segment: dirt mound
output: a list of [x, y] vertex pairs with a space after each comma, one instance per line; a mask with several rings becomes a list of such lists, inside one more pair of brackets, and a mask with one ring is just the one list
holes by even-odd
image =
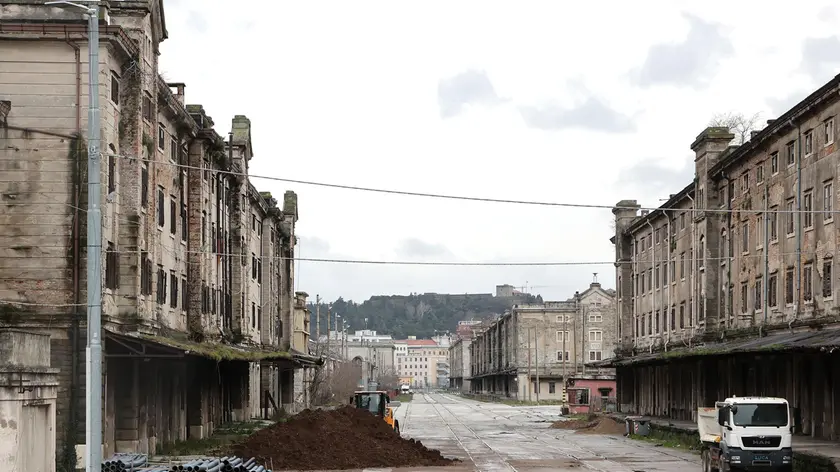
[[357, 469], [374, 467], [429, 466], [449, 465], [459, 461], [445, 458], [436, 450], [430, 450], [417, 441], [400, 437], [380, 418], [362, 410], [346, 406], [336, 410], [306, 410], [286, 420], [256, 432], [242, 443], [234, 447], [232, 453], [240, 457], [256, 457], [259, 463], [273, 470], [326, 470]]
[[557, 429], [568, 429], [575, 430], [580, 433], [612, 435], [624, 435], [626, 426], [606, 416], [600, 417], [594, 415], [590, 415], [585, 419], [581, 419], [561, 421], [554, 422], [551, 427]]
[[579, 419], [566, 420], [562, 420], [554, 422], [551, 427], [555, 429], [571, 429], [576, 430], [588, 428], [593, 427], [597, 421], [597, 416], [593, 415], [589, 415], [585, 418]]
[[625, 432], [625, 426], [609, 417], [600, 417], [592, 427], [580, 430], [581, 433], [610, 435], [623, 435]]

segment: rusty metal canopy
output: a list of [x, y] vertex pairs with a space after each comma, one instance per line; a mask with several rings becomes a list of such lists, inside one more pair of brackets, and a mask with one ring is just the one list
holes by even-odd
[[588, 364], [593, 366], [606, 367], [615, 367], [639, 364], [659, 363], [679, 359], [752, 353], [772, 353], [796, 351], [830, 351], [840, 348], [840, 329], [834, 328], [814, 331], [776, 333], [761, 337], [742, 338], [724, 342], [708, 343], [693, 348], [683, 348], [665, 352], [645, 353], [630, 357], [608, 359], [600, 362]]

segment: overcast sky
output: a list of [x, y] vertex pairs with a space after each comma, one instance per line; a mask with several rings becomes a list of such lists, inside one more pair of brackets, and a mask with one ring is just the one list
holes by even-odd
[[[827, 1], [800, 1], [783, 8], [768, 8], [768, 2], [678, 1], [625, 2], [507, 1], [276, 1], [164, 0], [169, 39], [162, 46], [161, 70], [167, 80], [186, 82], [187, 103], [202, 103], [226, 136], [233, 114], [246, 114], [254, 124], [252, 174], [387, 189], [509, 199], [611, 205], [626, 197], [651, 207], [686, 186], [693, 173], [692, 141], [716, 112], [762, 113], [762, 121], [778, 115], [840, 71], [840, 10]], [[575, 209], [457, 201], [369, 193], [253, 179], [258, 189], [280, 195], [288, 188], [299, 193], [299, 257], [366, 260], [520, 262], [613, 261], [609, 210]], [[438, 267], [353, 265], [302, 261], [298, 265], [297, 289], [331, 300], [339, 296], [359, 301], [376, 294], [492, 292], [496, 284], [530, 285], [547, 299], [563, 299], [588, 286], [595, 271], [605, 287], [614, 287], [614, 267], [610, 264], [556, 267]]]

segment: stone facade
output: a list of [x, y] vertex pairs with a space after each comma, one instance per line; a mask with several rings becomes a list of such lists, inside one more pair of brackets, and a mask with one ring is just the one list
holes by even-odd
[[[102, 7], [100, 76], [102, 237], [103, 322], [105, 343], [104, 445], [106, 454], [118, 451], [153, 452], [160, 443], [207, 435], [220, 423], [257, 416], [264, 390], [278, 397], [293, 392], [293, 370], [301, 365], [289, 358], [291, 317], [297, 196], [286, 191], [282, 204], [249, 184], [248, 163], [253, 157], [249, 120], [243, 116], [233, 117], [231, 137], [226, 141], [214, 129], [214, 122], [201, 105], [186, 105], [184, 83], [166, 83], [158, 73], [159, 43], [167, 38], [162, 0], [116, 2]], [[6, 178], [0, 184], [0, 315], [4, 324], [50, 334], [51, 367], [59, 369], [56, 431], [59, 470], [75, 466], [76, 445], [84, 442], [84, 366], [86, 286], [87, 154], [87, 63], [86, 22], [77, 10], [25, 0], [18, 0], [4, 7], [4, 22], [0, 30], [0, 122], [0, 166]], [[262, 369], [275, 372], [265, 386]]]
[[817, 437], [836, 438], [840, 428], [840, 409], [832, 406], [840, 373], [836, 369], [840, 307], [835, 263], [840, 236], [837, 226], [838, 191], [837, 170], [839, 163], [837, 124], [840, 110], [840, 79], [839, 75], [738, 146], [731, 146], [734, 135], [726, 128], [708, 127], [691, 143], [695, 162], [695, 179], [656, 210], [640, 212], [635, 200], [620, 201], [613, 210], [616, 220], [615, 246], [621, 344], [617, 358], [603, 364], [616, 367], [621, 411], [691, 420], [699, 406], [709, 406], [728, 396], [773, 395], [790, 400], [797, 430]]
[[449, 349], [450, 378], [449, 387], [455, 389], [466, 392], [470, 392], [470, 367], [471, 363], [470, 358], [470, 346], [472, 342], [472, 338], [458, 337]]
[[589, 373], [609, 376], [610, 372], [600, 368], [587, 367], [588, 363], [601, 361], [611, 356], [617, 335], [617, 327], [614, 292], [603, 288], [595, 281], [587, 290], [566, 301], [529, 305], [516, 305], [474, 338], [469, 347], [470, 375], [470, 388], [477, 393], [485, 393], [523, 399], [531, 398], [528, 385], [532, 384], [534, 392], [538, 390], [560, 397], [562, 388], [553, 387], [556, 381]]
[[814, 319], [832, 315], [839, 310], [833, 264], [839, 235], [834, 226], [838, 192], [835, 177], [838, 158], [835, 121], [840, 105], [833, 81], [800, 105], [786, 114], [784, 120], [770, 120], [764, 130], [754, 133], [751, 140], [739, 147], [729, 146], [734, 136], [726, 128], [708, 128], [692, 143], [696, 165], [696, 180], [655, 211], [638, 214], [636, 201], [626, 200], [616, 205], [616, 247], [622, 341], [627, 346], [665, 348], [667, 343], [683, 343], [706, 332], [753, 327], [760, 324], [779, 325], [795, 320]]

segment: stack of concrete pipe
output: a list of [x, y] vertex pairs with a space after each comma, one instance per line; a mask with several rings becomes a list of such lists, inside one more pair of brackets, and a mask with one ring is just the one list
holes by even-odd
[[105, 472], [139, 471], [141, 467], [145, 466], [148, 460], [147, 456], [144, 454], [118, 453], [102, 463], [101, 470]]
[[143, 454], [119, 453], [102, 463], [102, 472], [273, 472], [263, 466], [257, 464], [255, 458], [246, 459], [233, 456], [218, 458], [202, 458], [175, 465], [156, 465], [148, 464], [148, 457]]

